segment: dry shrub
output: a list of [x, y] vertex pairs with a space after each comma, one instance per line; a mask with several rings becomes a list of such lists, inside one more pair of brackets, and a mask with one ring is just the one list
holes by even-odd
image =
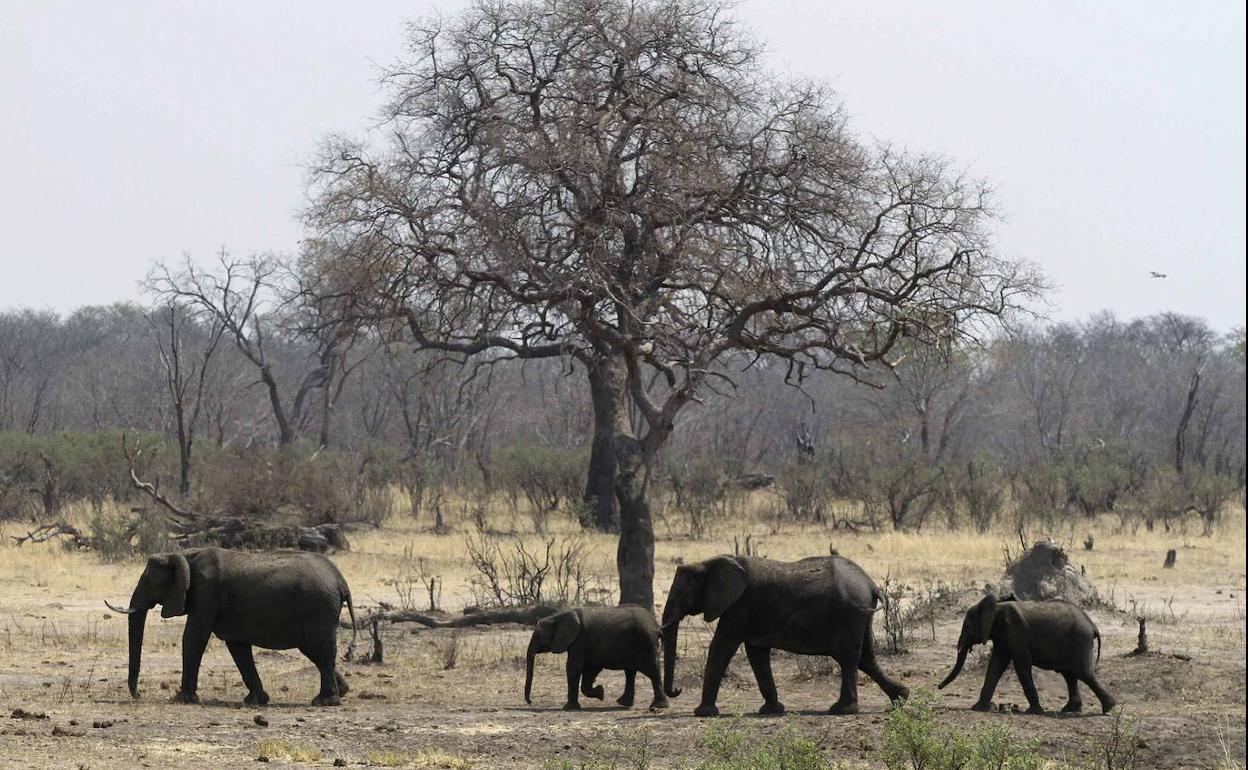
[[469, 581], [476, 601], [480, 606], [521, 606], [545, 603], [566, 604], [586, 604], [601, 582], [588, 568], [589, 555], [584, 541], [578, 537], [549, 536], [528, 547], [519, 535], [501, 536], [481, 533], [467, 537], [466, 546], [475, 574]]

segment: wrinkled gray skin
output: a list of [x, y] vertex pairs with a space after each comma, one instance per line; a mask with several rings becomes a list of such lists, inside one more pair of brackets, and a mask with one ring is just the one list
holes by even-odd
[[567, 700], [563, 708], [567, 710], [579, 709], [578, 688], [587, 697], [602, 700], [604, 692], [601, 685], [593, 685], [600, 670], [624, 670], [626, 677], [625, 690], [617, 702], [624, 707], [631, 707], [634, 701], [635, 676], [639, 672], [651, 680], [654, 693], [650, 708], [654, 710], [668, 708], [668, 702], [661, 688], [659, 660], [659, 628], [653, 616], [641, 607], [625, 605], [617, 607], [569, 609], [537, 622], [528, 647], [526, 659], [525, 700], [530, 705], [535, 656], [544, 652], [566, 653]]
[[353, 630], [351, 648], [355, 643], [355, 619], [349, 588], [335, 565], [322, 555], [295, 551], [254, 554], [209, 547], [151, 556], [136, 585], [128, 608], [109, 607], [115, 611], [129, 614], [129, 691], [137, 699], [142, 646], [147, 611], [160, 603], [162, 617], [187, 616], [183, 637], [181, 687], [171, 700], [178, 703], [198, 703], [197, 682], [200, 662], [209, 638], [213, 634], [225, 642], [248, 690], [244, 703], [262, 705], [269, 701], [255, 667], [252, 645], [270, 649], [298, 649], [318, 667], [321, 687], [313, 705], [338, 705], [349, 688], [335, 669], [337, 627], [342, 603], [348, 604]]
[[[1079, 712], [1083, 707], [1077, 684], [1082, 681], [1096, 694], [1106, 714], [1116, 705], [1116, 701], [1100, 684], [1095, 674], [1095, 665], [1100, 656], [1100, 634], [1095, 624], [1080, 607], [1062, 600], [1032, 601], [1000, 600], [990, 594], [967, 611], [958, 643], [956, 660], [953, 670], [939, 686], [942, 690], [960, 674], [970, 648], [992, 641], [993, 648], [979, 699], [971, 708], [980, 712], [992, 709], [992, 697], [999, 680], [1009, 665], [1013, 665], [1029, 704], [1028, 713], [1043, 714], [1031, 670], [1032, 666], [1061, 673], [1068, 687], [1068, 700], [1062, 712]], [[1094, 660], [1092, 647], [1095, 640], [1097, 649]]]
[[783, 714], [769, 660], [772, 648], [808, 655], [830, 655], [841, 668], [841, 695], [829, 711], [835, 715], [858, 712], [856, 673], [860, 669], [879, 685], [890, 700], [906, 699], [909, 691], [882, 673], [874, 657], [871, 623], [882, 594], [858, 564], [838, 556], [808, 558], [795, 562], [780, 562], [762, 558], [719, 556], [700, 563], [679, 566], [663, 612], [664, 688], [669, 697], [680, 695], [674, 684], [678, 624], [685, 616], [702, 613], [707, 623], [719, 619], [707, 655], [701, 702], [694, 712], [698, 716], [718, 715], [716, 700], [721, 681], [734, 654], [743, 643], [764, 701], [759, 714]]

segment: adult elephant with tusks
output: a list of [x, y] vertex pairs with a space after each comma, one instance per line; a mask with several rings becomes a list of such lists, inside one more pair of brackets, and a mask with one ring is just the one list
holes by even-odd
[[717, 694], [728, 664], [743, 643], [764, 702], [758, 713], [781, 714], [785, 709], [779, 698], [769, 662], [772, 648], [800, 654], [831, 656], [841, 668], [841, 693], [829, 713], [849, 714], [858, 712], [856, 673], [860, 669], [878, 684], [891, 701], [904, 700], [910, 692], [882, 672], [875, 659], [871, 629], [872, 618], [883, 596], [868, 575], [855, 563], [840, 556], [814, 557], [794, 562], [781, 562], [763, 558], [722, 556], [678, 567], [663, 612], [664, 688], [670, 698], [681, 694], [674, 686], [678, 623], [687, 615], [702, 613], [707, 622], [718, 621], [707, 655], [701, 701], [694, 713], [698, 716], [718, 715]]
[[320, 674], [320, 689], [312, 705], [338, 705], [349, 687], [335, 668], [338, 623], [342, 604], [347, 604], [353, 628], [347, 655], [356, 643], [356, 624], [350, 591], [339, 569], [323, 555], [301, 552], [246, 553], [210, 547], [151, 556], [136, 585], [128, 607], [120, 608], [105, 602], [111, 610], [129, 615], [129, 692], [137, 699], [142, 647], [147, 611], [160, 603], [162, 617], [187, 616], [182, 642], [181, 687], [171, 700], [180, 703], [198, 703], [197, 682], [200, 662], [211, 634], [225, 642], [248, 690], [245, 704], [263, 705], [270, 701], [256, 670], [251, 647], [299, 650], [315, 664]]

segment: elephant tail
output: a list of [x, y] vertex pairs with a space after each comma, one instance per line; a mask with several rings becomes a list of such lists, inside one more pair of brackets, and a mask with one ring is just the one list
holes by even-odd
[[1094, 637], [1097, 643], [1097, 655], [1096, 662], [1098, 666], [1101, 658], [1101, 650], [1102, 638], [1098, 628], [1094, 628]]
[[344, 660], [350, 660], [353, 656], [357, 647], [358, 626], [354, 610], [351, 593], [344, 580], [341, 587], [341, 601], [346, 603], [351, 621], [352, 631], [352, 636], [345, 653]]

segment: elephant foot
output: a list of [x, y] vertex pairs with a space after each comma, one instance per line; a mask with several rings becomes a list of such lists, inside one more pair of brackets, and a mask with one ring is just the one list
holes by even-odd
[[847, 702], [839, 701], [831, 706], [828, 713], [832, 715], [850, 715], [859, 713], [859, 706], [857, 701]]
[[1081, 712], [1083, 707], [1081, 702], [1072, 701], [1066, 703], [1061, 710], [1062, 713], [1077, 713]]
[[622, 696], [616, 700], [617, 704], [625, 708], [631, 708], [634, 704], [634, 698]]
[[658, 698], [653, 700], [649, 707], [649, 711], [656, 711], [666, 709], [670, 706], [666, 698]]
[[992, 711], [993, 705], [990, 701], [988, 702], [977, 702], [971, 706], [971, 710], [981, 712], [987, 712]]
[[342, 702], [340, 697], [335, 694], [319, 694], [310, 702], [315, 706], [339, 706]]
[[599, 700], [603, 700], [605, 692], [602, 685], [596, 685], [595, 687], [583, 693], [588, 697]]
[[774, 701], [764, 703], [757, 712], [761, 715], [783, 715], [785, 712], [785, 707], [783, 703], [778, 701]]
[[581, 704], [577, 701], [569, 701], [562, 706], [562, 710], [566, 711], [570, 711], [581, 710]]
[[1117, 704], [1116, 700], [1112, 698], [1108, 698], [1102, 701], [1102, 714], [1109, 714], [1111, 710], [1115, 708]]
[[1025, 713], [1031, 715], [1043, 715], [1047, 712], [1038, 704], [1034, 704], [1029, 706]]
[[246, 705], [259, 705], [263, 706], [268, 704], [270, 700], [270, 696], [264, 690], [253, 692], [249, 692], [242, 702]]
[[698, 717], [713, 717], [719, 715], [719, 710], [715, 704], [700, 704], [694, 711], [694, 715]]
[[895, 703], [904, 702], [910, 698], [910, 689], [904, 686], [899, 686], [891, 693], [886, 693], [889, 697], [890, 702]]
[[342, 674], [335, 673], [335, 680], [338, 693], [340, 696], [348, 693], [350, 689], [345, 679], [340, 675]]
[[196, 692], [188, 692], [184, 690], [180, 690], [172, 696], [170, 700], [171, 703], [182, 704], [199, 704], [200, 702]]

